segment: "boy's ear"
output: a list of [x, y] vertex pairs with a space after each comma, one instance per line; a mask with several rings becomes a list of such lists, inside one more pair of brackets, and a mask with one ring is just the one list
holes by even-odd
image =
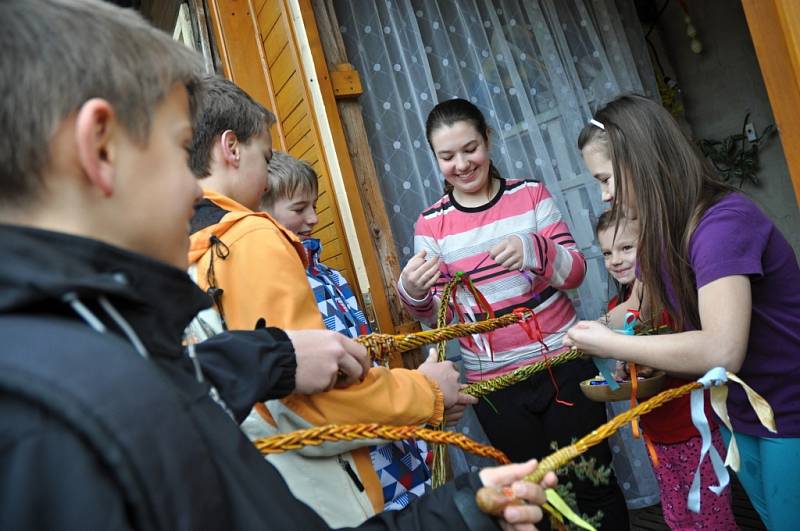
[[220, 136], [220, 143], [223, 159], [232, 166], [238, 169], [240, 161], [241, 151], [241, 145], [235, 133], [231, 130], [227, 130]]
[[98, 98], [93, 98], [84, 103], [78, 111], [75, 124], [76, 142], [80, 164], [90, 182], [101, 190], [107, 198], [113, 194], [115, 170], [114, 163], [115, 150], [112, 142], [115, 128], [117, 127], [116, 117], [112, 106], [108, 101]]

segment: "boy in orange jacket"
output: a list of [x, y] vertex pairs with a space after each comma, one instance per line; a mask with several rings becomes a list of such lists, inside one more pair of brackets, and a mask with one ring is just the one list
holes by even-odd
[[[270, 129], [276, 118], [231, 82], [217, 77], [204, 78], [203, 94], [196, 113], [190, 159], [192, 170], [202, 178], [203, 196], [193, 217], [189, 262], [195, 265], [198, 284], [212, 297], [227, 329], [251, 329], [259, 323], [289, 329], [325, 328], [305, 275], [306, 254], [298, 238], [265, 213], [256, 211], [267, 184], [267, 166], [272, 155]], [[242, 425], [252, 438], [328, 424], [373, 423], [393, 425], [436, 424], [442, 421], [445, 410], [459, 401], [458, 373], [450, 362], [437, 363], [433, 357], [417, 370], [372, 368], [362, 382], [350, 387], [309, 396], [291, 395], [286, 399], [267, 402]], [[280, 470], [295, 495], [316, 509], [331, 526], [356, 525], [384, 507], [382, 490], [367, 449], [375, 441], [358, 441], [350, 443], [337, 443], [269, 457], [271, 462]]]

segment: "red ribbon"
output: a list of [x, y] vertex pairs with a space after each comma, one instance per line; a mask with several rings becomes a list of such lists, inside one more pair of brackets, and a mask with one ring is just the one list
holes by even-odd
[[[456, 276], [475, 299], [479, 311], [485, 313], [487, 319], [491, 319], [495, 317], [494, 311], [486, 298], [477, 288], [472, 281], [468, 274], [459, 272]], [[458, 287], [457, 282], [451, 293], [452, 303], [455, 309], [459, 322], [467, 322], [457, 300], [456, 294]], [[485, 336], [489, 347], [491, 360], [494, 361], [493, 356], [494, 351], [491, 338], [491, 332], [487, 332]], [[467, 336], [466, 340], [471, 348], [477, 351], [478, 347], [472, 339], [471, 336]]]
[[[571, 407], [575, 405], [574, 403], [560, 399], [560, 390], [553, 373], [549, 358], [546, 356], [549, 352], [549, 348], [544, 340], [543, 332], [538, 321], [536, 314], [532, 310], [522, 307], [511, 311], [522, 318], [517, 322], [523, 329], [531, 340], [539, 343], [542, 347], [542, 355], [545, 362], [549, 377], [555, 389], [555, 401], [560, 404]], [[532, 320], [536, 330], [532, 330], [529, 321]]]

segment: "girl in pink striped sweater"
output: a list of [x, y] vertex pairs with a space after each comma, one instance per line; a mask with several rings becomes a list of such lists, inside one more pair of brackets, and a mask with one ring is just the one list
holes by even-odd
[[[481, 111], [467, 100], [455, 99], [438, 104], [426, 121], [426, 135], [445, 181], [445, 195], [419, 215], [415, 229], [415, 254], [403, 270], [397, 288], [410, 313], [426, 324], [434, 325], [439, 305], [448, 303], [448, 319], [483, 320], [491, 313], [498, 317], [523, 306], [535, 312], [543, 341], [536, 341], [525, 327], [516, 324], [488, 334], [461, 339], [460, 345], [467, 378], [471, 382], [495, 377], [561, 352], [564, 332], [577, 322], [575, 310], [563, 290], [576, 288], [585, 276], [585, 261], [546, 186], [534, 181], [501, 178], [489, 159], [489, 130]], [[562, 447], [606, 421], [604, 405], [590, 402], [579, 391], [578, 382], [596, 374], [590, 362], [578, 361], [556, 366], [525, 381], [494, 393], [474, 407], [490, 441], [515, 461], [548, 455], [552, 440]], [[610, 485], [599, 486], [572, 478], [581, 512], [591, 515], [602, 509], [605, 521], [626, 530], [628, 518], [622, 495], [612, 475]], [[444, 302], [438, 295], [445, 283], [460, 271], [468, 275], [477, 293], [459, 286], [453, 299]], [[598, 445], [590, 454], [601, 464], [610, 465], [611, 457], [608, 445]]]

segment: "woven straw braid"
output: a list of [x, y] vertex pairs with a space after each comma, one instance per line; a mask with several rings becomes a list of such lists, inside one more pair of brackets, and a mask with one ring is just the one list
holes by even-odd
[[509, 459], [502, 451], [487, 445], [481, 444], [460, 433], [428, 429], [415, 426], [387, 426], [375, 424], [349, 424], [345, 425], [331, 425], [302, 430], [263, 438], [253, 441], [256, 448], [263, 454], [279, 453], [298, 449], [308, 445], [317, 446], [325, 442], [359, 440], [364, 439], [377, 439], [397, 441], [413, 438], [436, 444], [451, 444], [476, 455], [493, 459], [502, 464], [510, 463]]

